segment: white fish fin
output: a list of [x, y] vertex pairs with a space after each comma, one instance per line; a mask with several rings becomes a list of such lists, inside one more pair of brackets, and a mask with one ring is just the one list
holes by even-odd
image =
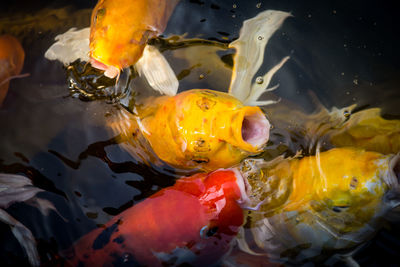
[[[240, 32], [240, 37], [229, 45], [237, 50], [236, 54], [234, 57], [234, 64], [232, 77], [229, 92], [231, 94], [243, 102], [251, 95], [252, 85], [252, 80], [254, 76], [259, 69], [264, 59], [265, 48], [269, 40], [276, 30], [278, 30], [287, 17], [291, 16], [291, 13], [273, 10], [268, 10], [263, 12], [262, 12], [255, 17], [244, 22]], [[276, 66], [269, 72], [265, 76], [272, 75], [282, 66]], [[282, 65], [287, 60], [283, 59], [280, 64]], [[269, 85], [265, 82], [264, 87], [265, 88]]]
[[361, 266], [359, 264], [353, 257], [359, 250], [365, 246], [365, 244], [364, 244], [357, 246], [357, 247], [348, 253], [342, 254], [335, 254], [326, 261], [325, 260], [324, 265], [332, 266], [333, 265], [338, 261], [339, 261], [343, 264], [342, 265], [349, 267], [357, 267]]
[[20, 175], [8, 174], [0, 174], [0, 208], [8, 208], [12, 204], [16, 202], [25, 202], [39, 209], [44, 215], [48, 215], [48, 210], [53, 210], [59, 214], [64, 220], [66, 220], [57, 210], [53, 204], [47, 200], [36, 197], [36, 194], [45, 191], [41, 189], [33, 186], [30, 180], [26, 177]]
[[243, 227], [242, 226], [239, 230], [237, 238], [236, 238], [239, 249], [251, 255], [258, 256], [266, 256], [267, 254], [262, 253], [258, 253], [254, 251], [249, 247], [247, 242], [245, 238], [245, 232]]
[[45, 58], [52, 60], [57, 60], [61, 62], [65, 65], [67, 65], [73, 62], [78, 59], [81, 59], [81, 61], [89, 61], [89, 44], [90, 28], [88, 27], [80, 30], [76, 30], [76, 28], [72, 28], [63, 34], [57, 35], [55, 38], [56, 42], [45, 52]]
[[279, 87], [279, 84], [274, 86], [270, 88], [268, 88], [268, 86], [273, 76], [286, 62], [290, 57], [288, 56], [281, 60], [281, 62], [276, 65], [265, 74], [260, 81], [261, 82], [256, 82], [252, 85], [250, 93], [246, 100], [243, 102], [246, 106], [247, 103], [255, 101], [265, 92], [273, 91]]
[[36, 247], [36, 242], [30, 230], [10, 215], [4, 210], [0, 209], [0, 221], [10, 225], [13, 234], [25, 251], [28, 257], [29, 261], [32, 266], [40, 266], [40, 261]]
[[271, 100], [257, 101], [246, 102], [245, 104], [251, 106], [264, 106], [278, 103], [280, 100], [280, 99], [276, 101], [275, 100]]
[[178, 89], [179, 83], [174, 72], [165, 58], [159, 51], [156, 47], [150, 45], [146, 45], [142, 56], [135, 65], [135, 69], [136, 68], [140, 76], [144, 76], [149, 84], [154, 90], [158, 91], [162, 94], [170, 96], [176, 95]]
[[39, 197], [35, 197], [27, 201], [27, 205], [28, 204], [34, 207], [35, 207], [40, 210], [40, 211], [43, 215], [48, 216], [49, 211], [52, 210], [56, 212], [63, 220], [67, 222], [68, 220], [59, 213], [55, 206], [51, 202], [46, 199], [38, 198]]
[[26, 185], [32, 185], [31, 180], [24, 176], [19, 175], [11, 174], [0, 173], [0, 192], [4, 191], [3, 188], [8, 189], [6, 188], [18, 187], [22, 187]]
[[23, 176], [19, 175], [7, 174], [0, 174], [0, 208], [7, 208], [12, 204], [16, 202], [23, 202], [28, 200], [32, 198], [39, 192], [44, 191], [36, 187], [33, 187], [31, 181], [27, 178]]

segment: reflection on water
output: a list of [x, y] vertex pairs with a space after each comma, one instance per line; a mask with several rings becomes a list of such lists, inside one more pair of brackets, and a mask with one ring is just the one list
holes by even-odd
[[[170, 168], [158, 161], [149, 167], [141, 157], [134, 158], [121, 147], [119, 136], [105, 127], [106, 122], [118, 111], [110, 99], [115, 99], [108, 86], [99, 91], [92, 79], [97, 77], [90, 67], [78, 62], [72, 65], [75, 69], [63, 67], [61, 63], [48, 61], [42, 56], [57, 34], [63, 33], [72, 27], [88, 27], [90, 12], [96, 1], [31, 1], [17, 1], [0, 10], [0, 34], [9, 33], [21, 40], [27, 56], [22, 73], [30, 73], [29, 77], [12, 81], [6, 98], [0, 111], [1, 132], [0, 172], [22, 174], [31, 179], [34, 185], [46, 191], [37, 195], [51, 201], [64, 218], [51, 211], [49, 216], [44, 216], [36, 209], [23, 203], [14, 204], [6, 210], [30, 229], [37, 240], [39, 253], [43, 261], [50, 260], [60, 250], [67, 248], [80, 237], [135, 204], [163, 188], [171, 185], [184, 172]], [[160, 39], [154, 41], [171, 64], [180, 81], [179, 91], [197, 88], [205, 88], [226, 91], [230, 82], [233, 50], [227, 48], [227, 44], [237, 38], [243, 20], [253, 17], [262, 10], [271, 9], [290, 11], [293, 15], [273, 37], [267, 47], [264, 63], [260, 70], [261, 75], [289, 54], [291, 58], [272, 80], [272, 84], [280, 83], [279, 89], [264, 96], [269, 99], [283, 99], [277, 105], [265, 107], [265, 111], [272, 124], [271, 139], [263, 157], [269, 161], [279, 155], [294, 156], [299, 149], [307, 156], [329, 149], [333, 146], [323, 138], [334, 124], [348, 120], [346, 112], [339, 114], [335, 122], [331, 116], [321, 114], [321, 105], [329, 109], [333, 107], [342, 108], [357, 104], [354, 112], [373, 107], [380, 107], [385, 119], [399, 119], [399, 50], [399, 39], [392, 31], [396, 16], [390, 6], [383, 7], [376, 1], [367, 4], [361, 1], [326, 3], [319, 1], [304, 3], [290, 1], [230, 0], [222, 1], [206, 0], [200, 1], [182, 0], [172, 17], [164, 36], [172, 39], [173, 43]], [[399, 223], [386, 223], [384, 228], [355, 255], [355, 259], [364, 266], [374, 266], [398, 262], [396, 253], [400, 248]], [[6, 265], [27, 264], [27, 259], [21, 257], [23, 251], [6, 226], [1, 224], [0, 261]], [[250, 266], [268, 265], [262, 257], [246, 255], [235, 247], [228, 262]], [[150, 94], [145, 83], [132, 74], [132, 84], [137, 92], [134, 100], [139, 102]], [[83, 77], [91, 87], [84, 90], [92, 96], [86, 97], [71, 84], [71, 77], [76, 80]], [[177, 37], [185, 34], [184, 39], [201, 38], [208, 42], [183, 41]], [[308, 114], [313, 114], [315, 123], [305, 126]], [[115, 82], [102, 77], [96, 82], [110, 85]]]

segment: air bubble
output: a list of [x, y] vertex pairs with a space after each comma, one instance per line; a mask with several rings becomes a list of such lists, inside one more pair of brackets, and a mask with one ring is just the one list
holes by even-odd
[[256, 78], [256, 83], [258, 84], [262, 84], [264, 82], [263, 77], [259, 76]]

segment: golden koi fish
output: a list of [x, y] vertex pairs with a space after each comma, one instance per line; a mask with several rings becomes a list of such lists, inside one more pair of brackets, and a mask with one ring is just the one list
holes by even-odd
[[261, 202], [259, 212], [250, 213], [252, 223], [251, 230], [258, 246], [266, 251], [272, 260], [300, 263], [318, 256], [323, 252], [344, 251], [353, 249], [361, 243], [369, 239], [375, 234], [383, 220], [383, 216], [400, 204], [398, 197], [400, 193], [400, 155], [386, 155], [354, 148], [336, 148], [319, 154], [299, 159], [287, 159], [279, 158], [271, 162], [252, 160], [246, 160], [242, 166], [242, 172], [248, 180], [254, 198]]
[[[146, 103], [137, 109], [137, 124], [132, 124], [135, 120], [134, 116], [125, 111], [129, 117], [110, 125], [118, 133], [122, 133], [125, 140], [130, 140], [138, 127], [143, 135], [159, 158], [171, 165], [182, 168], [201, 168], [207, 170], [214, 170], [218, 168], [228, 167], [238, 163], [245, 157], [261, 152], [269, 137], [269, 122], [259, 107], [244, 106], [239, 100], [226, 93], [202, 89], [193, 89], [179, 94], [173, 97], [160, 97], [147, 99]], [[138, 153], [134, 150], [133, 154]]]
[[169, 18], [175, 6], [179, 0], [167, 0], [163, 1], [157, 0], [125, 0], [121, 1], [109, 0], [99, 0], [92, 13], [90, 35], [90, 54], [92, 66], [105, 71], [105, 75], [111, 78], [117, 76], [122, 68], [128, 67], [136, 63], [141, 56], [148, 40], [162, 33], [165, 29]]

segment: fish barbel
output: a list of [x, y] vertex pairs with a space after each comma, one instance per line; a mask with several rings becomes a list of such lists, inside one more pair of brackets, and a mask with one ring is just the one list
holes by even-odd
[[103, 70], [105, 70], [105, 75], [111, 78], [117, 76], [122, 68], [128, 67], [136, 63], [142, 55], [144, 49], [148, 40], [162, 33], [165, 29], [169, 18], [179, 0], [122, 0], [117, 1], [113, 0], [99, 0], [92, 13], [90, 33], [90, 61], [93, 67]]
[[206, 174], [202, 173], [177, 180], [176, 184], [160, 191], [116, 216], [103, 227], [96, 229], [84, 236], [69, 250], [64, 252], [67, 266], [118, 266], [123, 263], [135, 266], [180, 266], [182, 264], [190, 264], [190, 266], [209, 266], [216, 263], [229, 250], [231, 242], [244, 222], [244, 215], [241, 206], [247, 198], [245, 191], [243, 178], [237, 170], [225, 169]]
[[248, 160], [242, 167], [243, 175], [248, 179], [253, 197], [262, 202], [259, 211], [251, 214], [251, 230], [258, 246], [266, 251], [270, 258], [282, 262], [300, 263], [321, 256], [323, 251], [330, 253], [334, 251], [350, 251], [371, 238], [378, 230], [387, 214], [400, 204], [398, 196], [400, 196], [400, 155], [385, 155], [356, 148], [336, 148], [328, 151], [319, 153], [315, 156], [311, 156], [298, 159], [287, 159], [279, 158], [271, 162]]

